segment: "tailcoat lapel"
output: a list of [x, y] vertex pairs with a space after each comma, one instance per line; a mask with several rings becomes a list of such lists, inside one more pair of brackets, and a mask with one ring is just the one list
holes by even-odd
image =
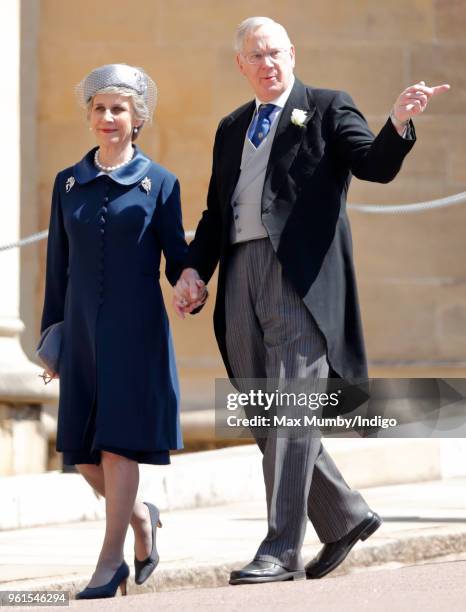
[[[268, 163], [262, 197], [262, 210], [265, 211], [269, 209], [277, 195], [281, 186], [287, 175], [289, 169], [298, 152], [310, 121], [312, 120], [316, 107], [306, 88], [297, 78], [280, 117]], [[291, 122], [291, 116], [294, 109], [299, 109], [306, 112], [307, 116], [303, 127], [295, 125]]]
[[234, 120], [230, 124], [227, 128], [228, 132], [225, 134], [226, 140], [224, 147], [225, 153], [222, 158], [222, 175], [220, 183], [223, 189], [223, 194], [222, 201], [228, 208], [239, 177], [242, 154], [246, 133], [252, 118], [256, 104], [253, 101], [246, 105], [240, 115]]

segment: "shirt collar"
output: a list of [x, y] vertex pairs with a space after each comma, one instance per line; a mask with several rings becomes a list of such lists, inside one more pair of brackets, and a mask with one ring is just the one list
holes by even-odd
[[[288, 88], [274, 100], [271, 100], [267, 103], [277, 106], [281, 111], [286, 103], [290, 94], [292, 89], [295, 82], [295, 78], [293, 74]], [[256, 96], [255, 100], [256, 106], [256, 111], [261, 104], [265, 104], [266, 103], [260, 100]]]
[[[119, 184], [126, 185], [130, 185], [138, 182], [146, 176], [152, 162], [138, 147], [133, 145], [135, 150], [135, 154], [129, 163], [106, 175]], [[79, 184], [84, 184], [90, 182], [103, 173], [94, 165], [94, 157], [97, 147], [93, 147], [73, 168], [73, 174]]]

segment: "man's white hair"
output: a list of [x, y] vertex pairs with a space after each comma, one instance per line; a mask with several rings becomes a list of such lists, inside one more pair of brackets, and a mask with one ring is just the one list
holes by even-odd
[[287, 31], [282, 25], [267, 17], [250, 17], [241, 22], [237, 28], [235, 36], [234, 48], [237, 53], [241, 53], [245, 38], [253, 31], [262, 26], [272, 25], [283, 31], [282, 32], [291, 47], [291, 43]]

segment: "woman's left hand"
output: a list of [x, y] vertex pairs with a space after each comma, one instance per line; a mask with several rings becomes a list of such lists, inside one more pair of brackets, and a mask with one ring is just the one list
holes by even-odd
[[203, 305], [207, 301], [209, 293], [205, 285], [201, 279], [195, 283], [197, 283], [200, 291], [199, 291], [197, 299], [190, 301], [185, 297], [176, 292], [173, 296], [172, 303], [175, 310], [178, 315], [183, 319], [186, 313], [190, 313], [194, 310]]
[[207, 299], [208, 293], [205, 283], [200, 278], [196, 270], [187, 267], [183, 272], [175, 287], [172, 303], [177, 314], [183, 319], [186, 313], [190, 313], [198, 307], [203, 305]]

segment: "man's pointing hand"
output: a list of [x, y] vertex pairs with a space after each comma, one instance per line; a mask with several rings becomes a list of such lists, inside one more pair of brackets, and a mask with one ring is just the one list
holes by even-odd
[[402, 92], [397, 99], [394, 105], [392, 113], [396, 126], [396, 121], [400, 123], [406, 123], [410, 119], [424, 111], [432, 97], [447, 91], [450, 89], [450, 85], [446, 84], [430, 87], [426, 86], [425, 82], [423, 81], [409, 87]]

